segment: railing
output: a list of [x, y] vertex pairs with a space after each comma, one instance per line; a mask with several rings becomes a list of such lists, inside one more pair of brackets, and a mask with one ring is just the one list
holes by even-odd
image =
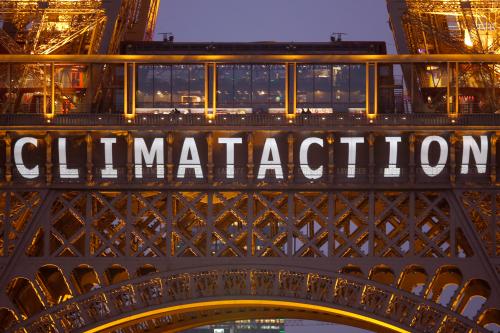
[[449, 117], [444, 114], [404, 114], [400, 115], [388, 114], [381, 114], [371, 117], [362, 114], [358, 115], [346, 114], [312, 114], [304, 115], [300, 114], [292, 118], [288, 118], [284, 115], [262, 115], [257, 114], [237, 115], [218, 115], [212, 118], [208, 118], [203, 115], [191, 114], [145, 114], [130, 118], [120, 114], [79, 114], [57, 115], [51, 118], [47, 118], [41, 114], [0, 114], [0, 127], [19, 126], [27, 127], [32, 126], [57, 127], [89, 126], [93, 127], [106, 126], [118, 126], [122, 127], [135, 126], [177, 127], [181, 126], [192, 127], [202, 126], [213, 127], [245, 127], [249, 126], [291, 128], [296, 126], [331, 128], [337, 126], [359, 126], [363, 127], [378, 126], [397, 126], [401, 127], [426, 126], [500, 126], [500, 114], [480, 114], [462, 115], [458, 117]]

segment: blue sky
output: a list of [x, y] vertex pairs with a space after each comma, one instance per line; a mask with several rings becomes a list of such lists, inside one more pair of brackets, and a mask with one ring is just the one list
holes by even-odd
[[166, 32], [173, 32], [177, 41], [328, 41], [332, 32], [346, 32], [345, 40], [378, 40], [387, 41], [389, 52], [394, 52], [394, 44], [388, 22], [388, 17], [385, 0], [232, 0], [162, 0], [160, 9], [155, 38], [160, 39], [159, 33]]

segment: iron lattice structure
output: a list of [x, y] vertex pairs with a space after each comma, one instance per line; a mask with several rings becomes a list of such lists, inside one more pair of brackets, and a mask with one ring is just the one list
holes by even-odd
[[[4, 262], [1, 284], [7, 288], [2, 300], [2, 325], [16, 332], [78, 332], [113, 322], [111, 329], [118, 332], [169, 331], [231, 319], [281, 316], [334, 321], [382, 331], [392, 331], [391, 327], [406, 327], [413, 332], [486, 332], [487, 323], [498, 323], [497, 283], [498, 273], [488, 266], [498, 252], [498, 212], [500, 193], [494, 190], [482, 191], [275, 191], [269, 190], [247, 191], [83, 191], [52, 190], [48, 191], [2, 191], [2, 253], [11, 259]], [[383, 328], [362, 318], [385, 322]], [[332, 318], [331, 308], [338, 309], [340, 317]], [[153, 311], [167, 306], [171, 311]], [[16, 318], [23, 321], [20, 329], [16, 322]], [[126, 323], [118, 319], [128, 317]]]
[[[500, 5], [499, 1], [481, 0], [387, 0], [391, 26], [396, 44], [398, 54], [491, 54], [496, 55], [500, 54]], [[460, 77], [457, 72], [449, 76], [449, 80], [457, 80], [464, 91], [457, 95], [454, 103], [464, 104], [467, 99], [475, 99], [481, 90], [494, 90], [500, 80], [500, 71], [497, 66], [487, 68], [479, 67], [467, 69], [467, 75]], [[418, 85], [422, 88], [434, 89], [439, 87], [439, 80], [432, 82], [425, 81], [424, 72], [421, 68], [416, 77], [412, 77], [407, 68], [402, 69], [407, 87]], [[493, 106], [493, 110], [498, 110], [498, 95], [487, 93], [486, 103]], [[435, 72], [438, 78], [442, 73], [442, 69]]]
[[427, 54], [480, 53], [489, 54], [500, 54], [500, 33], [498, 28], [500, 24], [500, 5], [498, 1], [482, 0], [468, 0], [464, 1], [454, 0], [388, 0], [388, 4], [391, 21], [397, 44], [400, 53]]
[[130, 0], [105, 2], [100, 0], [54, 0], [46, 1], [24, 0], [5, 0], [0, 3], [0, 20], [3, 24], [0, 30], [0, 45], [5, 53], [16, 54], [80, 54], [117, 53], [121, 40], [151, 40], [154, 30], [160, 0]]

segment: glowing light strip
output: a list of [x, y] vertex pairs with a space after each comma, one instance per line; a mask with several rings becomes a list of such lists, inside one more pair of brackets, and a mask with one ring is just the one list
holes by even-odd
[[95, 333], [103, 331], [128, 322], [143, 319], [153, 316], [163, 314], [167, 315], [171, 312], [175, 312], [187, 310], [193, 310], [197, 308], [215, 308], [222, 307], [253, 306], [259, 307], [274, 306], [285, 308], [291, 308], [301, 310], [319, 311], [333, 315], [345, 317], [373, 324], [392, 331], [402, 333], [411, 333], [406, 330], [379, 320], [347, 311], [323, 306], [285, 301], [259, 300], [225, 300], [223, 301], [217, 301], [197, 302], [189, 304], [173, 306], [149, 311], [127, 317], [110, 322], [86, 331], [85, 333]]

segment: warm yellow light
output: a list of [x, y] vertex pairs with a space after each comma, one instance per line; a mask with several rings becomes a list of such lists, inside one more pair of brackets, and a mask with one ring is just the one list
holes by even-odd
[[217, 301], [197, 302], [189, 304], [174, 306], [148, 311], [110, 322], [89, 330], [85, 333], [96, 333], [111, 329], [116, 326], [129, 322], [148, 318], [152, 316], [167, 315], [170, 313], [177, 313], [185, 311], [204, 310], [211, 309], [243, 306], [248, 307], [273, 307], [293, 309], [297, 310], [318, 311], [330, 314], [334, 316], [340, 316], [376, 325], [390, 331], [402, 333], [411, 333], [409, 331], [376, 319], [347, 311], [329, 307], [295, 302], [283, 301], [261, 300], [227, 300], [223, 301]]
[[472, 40], [468, 29], [465, 29], [464, 40], [464, 44], [469, 47], [471, 47], [473, 46], [473, 42]]

